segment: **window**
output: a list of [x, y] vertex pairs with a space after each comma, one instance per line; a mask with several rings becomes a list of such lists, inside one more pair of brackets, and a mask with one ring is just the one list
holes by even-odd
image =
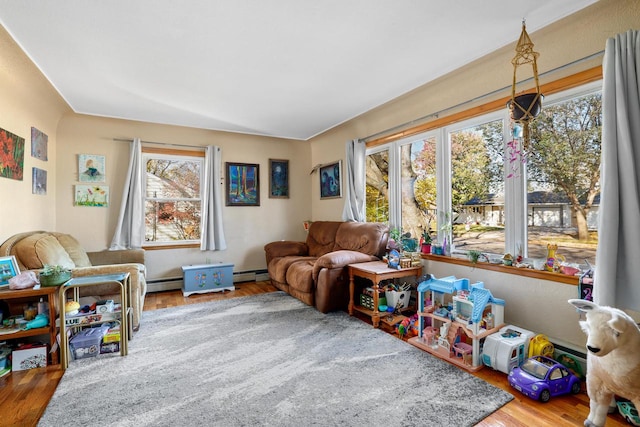
[[197, 152], [177, 152], [173, 150], [157, 150], [144, 148], [143, 153], [143, 158], [145, 194], [145, 240], [147, 244], [190, 243], [199, 242], [201, 230], [201, 183], [203, 171], [203, 153]]
[[549, 100], [531, 127], [532, 150], [527, 160], [528, 244], [528, 256], [538, 258], [546, 257], [548, 244], [558, 244], [558, 257], [568, 262], [581, 263], [586, 259], [594, 263], [597, 243], [597, 213], [599, 204], [602, 112], [602, 98], [599, 85], [567, 92]]
[[545, 100], [542, 112], [530, 127], [531, 145], [528, 156], [517, 151], [521, 145], [521, 129], [510, 120], [507, 109], [486, 114], [461, 122], [443, 125], [426, 133], [370, 148], [367, 152], [367, 221], [388, 222], [393, 229], [401, 225], [403, 231], [419, 239], [422, 230], [431, 229], [434, 239], [453, 238], [454, 249], [463, 252], [474, 250], [499, 255], [506, 253], [532, 258], [547, 258], [547, 244], [558, 245], [558, 259], [578, 265], [586, 260], [594, 261], [597, 242], [597, 215], [599, 199], [599, 180], [601, 125], [601, 80], [548, 96]]

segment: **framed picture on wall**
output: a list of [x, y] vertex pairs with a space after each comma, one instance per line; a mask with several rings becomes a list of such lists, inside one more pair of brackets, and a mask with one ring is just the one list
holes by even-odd
[[46, 134], [34, 127], [31, 127], [31, 156], [40, 160], [44, 161], [48, 161], [48, 137]]
[[226, 162], [226, 183], [225, 187], [226, 203], [227, 206], [260, 206], [259, 170], [259, 164], [239, 163]]
[[269, 198], [289, 198], [289, 160], [273, 159], [269, 159]]
[[34, 167], [32, 169], [32, 194], [43, 195], [47, 195], [47, 172], [48, 171]]
[[80, 182], [105, 182], [105, 156], [101, 155], [83, 154], [78, 154], [78, 174]]
[[0, 257], [0, 287], [8, 286], [10, 281], [8, 280], [21, 273], [20, 272], [15, 256], [11, 255], [11, 256]]
[[83, 185], [75, 185], [75, 193], [74, 202], [75, 206], [96, 207], [109, 207], [109, 186]]
[[341, 164], [341, 160], [336, 162], [326, 164], [319, 167], [320, 193], [320, 198], [323, 199], [337, 198], [342, 197], [341, 186]]

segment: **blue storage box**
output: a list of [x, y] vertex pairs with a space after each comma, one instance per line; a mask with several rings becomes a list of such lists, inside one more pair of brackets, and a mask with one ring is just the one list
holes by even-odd
[[184, 297], [193, 294], [215, 292], [227, 290], [234, 290], [233, 279], [233, 264], [229, 263], [218, 263], [214, 264], [182, 266], [183, 274], [183, 285], [182, 289]]
[[100, 352], [100, 345], [104, 336], [109, 329], [109, 324], [103, 324], [97, 327], [88, 328], [80, 330], [77, 334], [72, 337], [69, 343], [70, 352], [74, 359], [82, 359], [97, 356]]

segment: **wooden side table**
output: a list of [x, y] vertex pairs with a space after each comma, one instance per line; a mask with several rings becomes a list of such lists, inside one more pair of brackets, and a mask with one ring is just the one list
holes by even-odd
[[[378, 295], [379, 283], [383, 280], [414, 276], [417, 278], [422, 274], [422, 267], [412, 267], [396, 269], [389, 268], [385, 262], [379, 261], [361, 263], [348, 265], [350, 282], [349, 286], [350, 298], [348, 309], [349, 315], [353, 316], [354, 310], [371, 317], [373, 325], [376, 329], [379, 325], [381, 314], [378, 308], [379, 304]], [[374, 295], [373, 298], [373, 311], [367, 308], [354, 303], [355, 291], [354, 277], [366, 278], [373, 282]]]

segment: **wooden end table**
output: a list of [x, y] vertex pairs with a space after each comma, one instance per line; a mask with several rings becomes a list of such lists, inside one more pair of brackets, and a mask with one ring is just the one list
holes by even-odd
[[[380, 261], [374, 261], [348, 265], [350, 282], [349, 285], [350, 299], [348, 309], [349, 315], [353, 316], [354, 310], [371, 317], [373, 325], [377, 329], [382, 316], [378, 308], [379, 304], [378, 295], [379, 283], [384, 280], [414, 276], [417, 278], [422, 274], [422, 267], [412, 267], [396, 269], [389, 268], [386, 262]], [[354, 277], [359, 277], [368, 279], [373, 282], [373, 310], [367, 308], [354, 303], [355, 291]]]

